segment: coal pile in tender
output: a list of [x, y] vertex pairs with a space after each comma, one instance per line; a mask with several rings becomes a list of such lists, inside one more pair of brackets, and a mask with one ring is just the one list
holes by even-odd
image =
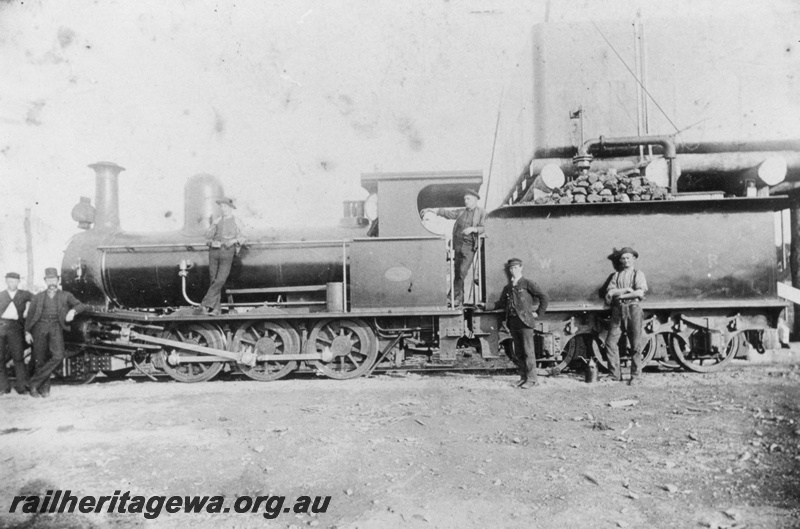
[[559, 188], [552, 189], [552, 194], [541, 196], [532, 201], [536, 204], [558, 204], [643, 201], [660, 200], [669, 200], [674, 199], [667, 189], [644, 177], [640, 176], [638, 172], [627, 174], [618, 174], [613, 171], [605, 172], [586, 172]]

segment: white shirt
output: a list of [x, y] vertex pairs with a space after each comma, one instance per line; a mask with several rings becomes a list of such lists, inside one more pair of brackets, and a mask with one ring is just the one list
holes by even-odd
[[19, 315], [13, 300], [17, 292], [16, 289], [14, 292], [8, 291], [7, 292], [12, 301], [0, 317], [0, 318], [4, 319], [8, 319], [16, 321], [19, 320]]

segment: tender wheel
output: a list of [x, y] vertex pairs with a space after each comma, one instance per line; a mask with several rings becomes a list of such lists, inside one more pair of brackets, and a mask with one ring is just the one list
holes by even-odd
[[682, 367], [692, 371], [705, 373], [719, 370], [732, 360], [739, 348], [742, 337], [738, 334], [732, 335], [725, 346], [724, 350], [714, 353], [705, 350], [703, 333], [699, 331], [690, 335], [689, 344], [684, 338], [677, 334], [673, 335], [672, 343], [676, 358]]
[[[169, 357], [174, 353], [180, 357], [185, 356], [190, 357], [205, 356], [201, 353], [174, 347], [164, 346], [162, 351], [164, 370], [174, 379], [181, 382], [199, 382], [209, 380], [219, 373], [222, 368], [222, 362], [197, 362], [170, 364]], [[218, 349], [224, 349], [224, 338], [218, 330], [207, 327], [201, 324], [179, 324], [165, 330], [162, 334], [162, 338]]]
[[[554, 365], [544, 370], [544, 374], [555, 376], [568, 367], [572, 362], [578, 358], [588, 358], [592, 347], [590, 343], [594, 338], [589, 334], [586, 333], [573, 336], [567, 341], [561, 353], [561, 360]], [[541, 369], [539, 369], [539, 374], [543, 374]]]
[[[232, 352], [248, 352], [261, 355], [300, 354], [299, 337], [295, 331], [278, 322], [258, 321], [247, 323], [238, 329], [234, 335], [231, 347]], [[271, 361], [257, 362], [255, 366], [239, 365], [239, 369], [247, 376], [253, 379], [261, 381], [269, 381], [276, 380], [285, 376], [297, 368], [298, 361], [281, 362]]]
[[657, 335], [657, 341], [651, 365], [655, 365], [662, 369], [676, 370], [681, 368], [680, 364], [677, 360], [674, 350], [673, 341], [673, 333], [665, 332]]
[[642, 338], [644, 345], [641, 352], [642, 361], [641, 366], [642, 370], [649, 365], [650, 365], [659, 349], [659, 344], [666, 344], [665, 339], [663, 335], [659, 334], [651, 334], [647, 335], [643, 335]]
[[378, 351], [378, 343], [368, 325], [363, 320], [324, 320], [317, 323], [309, 334], [307, 346], [307, 354], [329, 354], [333, 356], [330, 362], [319, 360], [312, 363], [322, 374], [335, 379], [346, 379], [355, 378], [366, 372], [377, 359]]
[[[656, 339], [656, 335], [651, 335], [641, 334], [641, 340], [643, 343], [641, 355], [642, 359], [641, 369], [644, 369], [652, 359], [655, 354], [657, 345]], [[592, 352], [597, 364], [599, 368], [607, 372], [608, 370], [608, 363], [606, 357], [606, 350], [605, 343], [601, 342], [598, 337], [593, 337], [592, 342]], [[623, 349], [620, 347], [620, 368], [624, 367], [630, 364], [631, 358], [630, 354], [623, 354]]]

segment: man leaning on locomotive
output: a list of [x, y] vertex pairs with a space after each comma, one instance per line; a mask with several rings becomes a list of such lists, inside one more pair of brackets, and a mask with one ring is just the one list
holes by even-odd
[[639, 302], [643, 300], [648, 288], [644, 273], [634, 267], [639, 254], [629, 246], [614, 251], [610, 257], [615, 263], [616, 271], [609, 279], [605, 294], [605, 303], [611, 306], [611, 324], [605, 344], [610, 375], [613, 380], [622, 381], [618, 343], [624, 332], [628, 340], [628, 347], [631, 354], [631, 371], [630, 386], [641, 383], [642, 359], [641, 351], [642, 345], [642, 335], [643, 315]]
[[45, 273], [45, 281], [47, 289], [33, 296], [25, 321], [25, 336], [28, 343], [32, 343], [36, 369], [29, 382], [31, 397], [48, 397], [50, 390], [50, 377], [60, 366], [65, 357], [65, 345], [63, 331], [69, 329], [69, 324], [77, 314], [83, 311], [86, 307], [70, 293], [59, 289], [60, 278], [56, 268], [46, 268]]

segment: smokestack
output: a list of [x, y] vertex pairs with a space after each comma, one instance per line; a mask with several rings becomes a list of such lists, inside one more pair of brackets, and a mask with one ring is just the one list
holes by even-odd
[[96, 171], [96, 189], [95, 196], [96, 206], [95, 229], [114, 231], [120, 229], [119, 208], [118, 179], [119, 173], [125, 169], [112, 162], [98, 162], [87, 166]]
[[223, 188], [215, 176], [207, 174], [197, 174], [188, 179], [184, 189], [184, 222], [183, 233], [190, 235], [204, 234], [209, 227], [211, 218], [219, 214], [219, 207], [215, 202], [224, 196]]

